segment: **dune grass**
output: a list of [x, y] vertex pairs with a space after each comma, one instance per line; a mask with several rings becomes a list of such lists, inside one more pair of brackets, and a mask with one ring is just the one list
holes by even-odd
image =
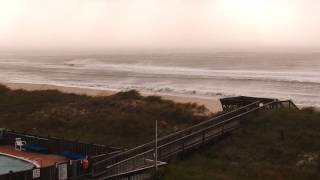
[[156, 96], [143, 97], [136, 91], [121, 92], [112, 96], [102, 97], [95, 97], [83, 96], [72, 94], [67, 94], [52, 90], [46, 91], [34, 91], [30, 92], [22, 90], [10, 90], [4, 86], [0, 86], [0, 127], [29, 132], [44, 135], [49, 135], [63, 138], [88, 142], [92, 142], [122, 147], [128, 147], [138, 145], [146, 142], [154, 138], [155, 119], [159, 121], [160, 135], [166, 134], [177, 129], [196, 123], [205, 119], [208, 111], [205, 107], [190, 103], [184, 104], [178, 103], [168, 100], [164, 100]]
[[162, 169], [161, 175], [161, 179], [168, 180], [193, 180], [197, 179], [202, 180], [266, 180], [274, 179], [279, 180], [311, 180], [320, 179], [320, 113], [315, 111], [311, 107], [303, 110], [277, 110], [256, 116], [252, 116], [242, 123], [241, 128], [234, 132], [232, 135], [208, 148], [201, 153], [196, 153], [184, 161], [173, 163]]
[[[35, 91], [29, 92], [21, 90], [12, 91], [4, 86], [0, 86], [0, 127], [29, 132], [44, 135], [49, 135], [68, 139], [79, 140], [123, 147], [131, 147], [153, 139], [155, 119], [159, 120], [160, 132], [163, 135], [201, 121], [207, 119], [207, 111], [205, 107], [194, 104], [184, 104], [162, 99], [156, 96], [144, 97], [135, 91], [122, 92], [112, 96], [104, 97], [92, 97], [61, 93], [57, 91]], [[242, 122], [241, 127], [225, 139], [189, 157], [184, 161], [174, 162], [160, 170], [160, 179], [169, 180], [193, 180], [197, 179], [204, 180], [243, 180], [250, 179], [267, 180], [272, 179], [309, 180], [320, 179], [320, 113], [311, 108], [300, 110], [279, 110], [252, 115]]]

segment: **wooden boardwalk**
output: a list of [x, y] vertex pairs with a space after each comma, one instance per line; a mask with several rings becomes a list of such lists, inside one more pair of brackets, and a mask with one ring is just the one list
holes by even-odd
[[233, 104], [230, 102], [240, 102], [235, 99], [228, 99], [226, 108], [228, 112], [180, 131], [168, 135], [164, 137], [159, 138], [157, 142], [158, 146], [157, 151], [155, 151], [155, 141], [150, 142], [124, 152], [111, 156], [101, 156], [91, 159], [91, 175], [90, 179], [131, 179], [144, 179], [147, 177], [145, 173], [147, 171], [154, 168], [156, 164], [154, 160], [155, 152], [157, 152], [158, 160], [157, 165], [164, 165], [169, 160], [205, 145], [212, 143], [228, 134], [239, 127], [239, 123], [249, 115], [261, 111], [265, 111], [280, 108], [297, 108], [295, 104], [290, 100], [284, 101], [280, 101], [276, 99], [256, 98], [251, 98], [247, 101], [243, 101], [243, 97], [241, 97], [241, 104]]

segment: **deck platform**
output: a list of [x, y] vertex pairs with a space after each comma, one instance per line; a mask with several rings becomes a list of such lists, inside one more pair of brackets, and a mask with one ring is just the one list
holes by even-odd
[[35, 163], [41, 167], [47, 167], [55, 165], [56, 163], [60, 163], [69, 162], [67, 161], [69, 160], [62, 156], [50, 154], [42, 154], [15, 150], [16, 149], [12, 146], [0, 146], [0, 154], [3, 154], [17, 157], [23, 159], [31, 161]]

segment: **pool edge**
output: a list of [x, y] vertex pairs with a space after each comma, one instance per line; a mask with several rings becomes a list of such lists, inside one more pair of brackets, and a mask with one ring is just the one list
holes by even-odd
[[9, 154], [0, 152], [0, 155], [2, 155], [18, 159], [24, 161], [25, 161], [34, 165], [35, 165], [36, 168], [40, 168], [41, 166], [36, 162], [26, 158], [22, 157]]

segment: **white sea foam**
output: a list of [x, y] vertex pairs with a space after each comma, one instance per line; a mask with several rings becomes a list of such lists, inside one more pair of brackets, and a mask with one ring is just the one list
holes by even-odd
[[[3, 81], [59, 85], [91, 88], [98, 89], [121, 90], [135, 89], [146, 92], [153, 92], [167, 94], [183, 94], [193, 96], [231, 96], [238, 95], [259, 96], [288, 99], [292, 99], [299, 104], [308, 105], [320, 106], [320, 62], [316, 60], [306, 61], [302, 63], [300, 57], [293, 61], [289, 60], [278, 61], [272, 60], [263, 62], [250, 59], [245, 60], [252, 57], [241, 56], [240, 62], [232, 60], [227, 56], [222, 60], [215, 60], [222, 57], [206, 57], [207, 59], [199, 61], [194, 60], [198, 56], [184, 57], [176, 60], [170, 56], [171, 58], [167, 59], [169, 56], [160, 56], [156, 58], [140, 56], [128, 57], [114, 55], [112, 56], [103, 56], [99, 58], [93, 57], [37, 57], [37, 59], [33, 59], [29, 57], [21, 58], [0, 58], [0, 79]], [[232, 54], [232, 59], [237, 58], [237, 55]]]
[[255, 70], [224, 70], [202, 69], [198, 68], [178, 67], [158, 66], [147, 64], [138, 64], [110, 63], [106, 63], [92, 59], [79, 59], [75, 60], [69, 61], [63, 64], [71, 67], [68, 68], [81, 70], [108, 71], [125, 72], [136, 73], [136, 76], [140, 75], [140, 76], [144, 75], [147, 77], [154, 77], [158, 75], [170, 76], [181, 76], [187, 78], [220, 78], [238, 80], [249, 80], [272, 81], [285, 81], [292, 82], [315, 83], [320, 83], [320, 71], [317, 72], [313, 71], [277, 71]]

